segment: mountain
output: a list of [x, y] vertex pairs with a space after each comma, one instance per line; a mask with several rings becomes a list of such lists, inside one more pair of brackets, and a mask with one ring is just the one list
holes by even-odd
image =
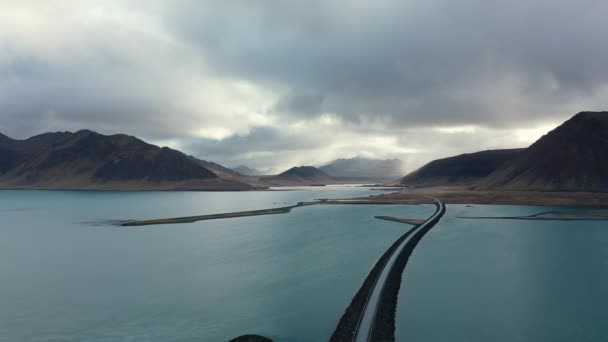
[[220, 178], [227, 180], [231, 180], [251, 185], [257, 188], [267, 188], [269, 185], [261, 181], [260, 181], [259, 177], [244, 175], [235, 171], [234, 170], [213, 162], [201, 160], [197, 160], [199, 163], [214, 173]]
[[248, 167], [244, 165], [240, 165], [236, 167], [231, 168], [233, 169], [232, 170], [240, 174], [250, 176], [257, 176], [262, 174], [259, 170], [253, 169]]
[[0, 188], [71, 189], [105, 189], [128, 190], [146, 189], [173, 190], [246, 190], [255, 187], [236, 177], [228, 177], [220, 170], [221, 166], [200, 160], [173, 149], [152, 145], [134, 137], [121, 134], [107, 136], [87, 130], [82, 130], [74, 133], [67, 132], [46, 133], [23, 140], [14, 140], [4, 136], [0, 136]]
[[7, 143], [12, 141], [14, 140], [10, 138], [5, 135], [4, 135], [0, 133], [0, 143]]
[[593, 191], [608, 191], [608, 112], [581, 112], [576, 115], [552, 131], [542, 137], [511, 162], [492, 173], [478, 185], [476, 189], [532, 190], [553, 191], [559, 190], [566, 191], [576, 190]]
[[390, 159], [384, 160], [359, 157], [347, 159], [337, 159], [319, 168], [329, 175], [337, 178], [358, 179], [370, 179], [379, 180], [394, 179], [402, 175], [403, 163], [400, 159]]
[[317, 168], [312, 166], [300, 166], [298, 167], [294, 167], [275, 176], [261, 177], [261, 180], [272, 185], [321, 185], [330, 184], [336, 180]]
[[417, 186], [461, 185], [471, 185], [490, 174], [522, 153], [525, 149], [504, 149], [502, 150], [490, 150], [456, 156], [432, 161], [422, 167], [393, 183], [394, 185]]

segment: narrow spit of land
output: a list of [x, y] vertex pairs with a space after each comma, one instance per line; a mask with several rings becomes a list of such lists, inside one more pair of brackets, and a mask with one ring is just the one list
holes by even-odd
[[375, 216], [374, 218], [382, 220], [390, 221], [408, 224], [415, 225], [419, 225], [425, 222], [425, 220], [415, 219], [407, 219], [399, 218], [388, 216]]
[[[194, 223], [199, 221], [222, 219], [242, 217], [268, 215], [283, 214], [290, 213], [292, 209], [306, 206], [319, 205], [371, 205], [396, 204], [390, 201], [376, 201], [354, 200], [332, 200], [322, 199], [322, 200], [307, 202], [300, 202], [295, 205], [282, 207], [247, 211], [232, 212], [215, 214], [168, 218], [145, 220], [113, 221], [120, 226], [141, 226], [167, 224]], [[399, 219], [387, 217], [375, 217], [380, 219], [404, 222], [409, 221], [406, 219]], [[411, 220], [413, 225], [418, 220]]]
[[118, 223], [122, 226], [140, 226], [153, 225], [168, 224], [189, 223], [193, 223], [198, 221], [230, 218], [265, 215], [282, 214], [289, 213], [292, 209], [305, 206], [316, 205], [323, 202], [299, 202], [298, 204], [290, 206], [266, 209], [258, 210], [234, 212], [215, 214], [181, 217], [160, 219], [129, 221]]
[[541, 221], [608, 221], [608, 218], [590, 218], [580, 217], [582, 218], [566, 217], [561, 218], [559, 217], [540, 217], [518, 216], [500, 216], [494, 217], [490, 216], [480, 217], [474, 217], [460, 216], [456, 218], [467, 219], [485, 219], [508, 220], [518, 220]]
[[406, 189], [394, 192], [353, 199], [354, 200], [360, 200], [386, 202], [391, 202], [395, 204], [409, 204], [430, 203], [424, 198], [432, 197], [441, 198], [444, 203], [451, 204], [482, 204], [505, 205], [527, 205], [550, 206], [595, 207], [599, 207], [604, 208], [608, 207], [608, 192], [551, 191], [500, 191], [472, 190], [466, 187], [460, 186], [438, 186], [436, 187], [426, 187]]
[[528, 220], [551, 221], [604, 221], [608, 220], [608, 211], [604, 210], [580, 210], [578, 211], [546, 211], [530, 215], [520, 216], [460, 216], [457, 218], [468, 219], [489, 219], [512, 220]]

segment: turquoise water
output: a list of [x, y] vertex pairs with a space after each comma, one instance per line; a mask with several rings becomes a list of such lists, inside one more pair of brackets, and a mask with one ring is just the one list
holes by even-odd
[[607, 307], [608, 303], [608, 226], [607, 222], [567, 221], [466, 220], [455, 216], [522, 216], [549, 210], [571, 210], [567, 208], [558, 208], [515, 206], [478, 206], [448, 205], [447, 212], [442, 221], [428, 233], [415, 250], [404, 275], [398, 305], [396, 321], [396, 338], [400, 341], [531, 341], [608, 341]]
[[[0, 191], [0, 341], [222, 341], [246, 333], [264, 334], [282, 342], [327, 341], [342, 314], [374, 263], [390, 244], [410, 226], [372, 218], [376, 215], [423, 218], [433, 213], [434, 206], [315, 206], [299, 208], [289, 214], [240, 218], [175, 225], [120, 227], [108, 225], [108, 220], [160, 218], [282, 206], [313, 199], [351, 197], [379, 193], [365, 188], [309, 188], [298, 191], [209, 193], [201, 192], [112, 192]], [[478, 220], [460, 219], [456, 216], [497, 216], [524, 215], [565, 208], [449, 205], [445, 218], [419, 243], [407, 267], [398, 301], [396, 335], [397, 341], [608, 341], [608, 325], [604, 324], [608, 299], [608, 228], [605, 222]]]
[[0, 191], [0, 341], [223, 341], [242, 334], [255, 333], [272, 337], [277, 341], [323, 341], [328, 339], [345, 309], [373, 265], [391, 243], [410, 226], [374, 219], [375, 215], [424, 218], [432, 213], [433, 206], [314, 206], [296, 209], [289, 214], [206, 221], [190, 224], [137, 227], [119, 227], [108, 225], [106, 221], [116, 219], [146, 219], [276, 207], [311, 199], [360, 196], [379, 193], [365, 188], [313, 188], [298, 191], [205, 193], [201, 192], [105, 192], [51, 191]]

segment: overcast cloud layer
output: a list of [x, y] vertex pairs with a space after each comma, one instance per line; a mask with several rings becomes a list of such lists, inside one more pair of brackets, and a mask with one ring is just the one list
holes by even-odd
[[603, 110], [608, 93], [608, 45], [607, 2], [551, 0], [496, 2], [470, 0], [400, 1], [244, 1], [133, 1], [46, 1], [0, 0], [0, 132], [18, 139], [43, 132], [86, 128], [106, 133], [128, 133], [159, 144], [179, 148], [198, 157], [231, 166], [242, 164], [260, 168], [281, 168], [302, 164], [319, 164], [335, 158], [359, 155], [382, 158], [402, 158], [408, 171], [433, 158], [491, 148], [524, 147], [573, 114], [583, 110]]

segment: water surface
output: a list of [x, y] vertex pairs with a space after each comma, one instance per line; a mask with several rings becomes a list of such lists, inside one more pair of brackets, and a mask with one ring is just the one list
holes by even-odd
[[369, 271], [388, 246], [409, 227], [405, 225], [373, 219], [374, 215], [393, 215], [403, 217], [426, 217], [432, 212], [432, 206], [315, 206], [295, 209], [289, 214], [238, 218], [185, 224], [138, 227], [117, 227], [104, 224], [107, 219], [147, 219], [284, 206], [306, 200], [366, 195], [379, 192], [363, 188], [312, 188], [296, 191], [258, 192], [105, 192], [68, 191], [0, 191], [0, 277], [0, 341], [222, 341], [246, 333], [269, 335], [279, 341], [322, 341], [328, 339], [342, 314]]
[[404, 275], [398, 306], [396, 336], [399, 341], [603, 341], [608, 340], [608, 326], [606, 322], [608, 299], [608, 226], [607, 222], [573, 221], [465, 220], [455, 216], [522, 216], [550, 210], [565, 211], [578, 209], [523, 206], [478, 206], [448, 205], [447, 212], [442, 221], [429, 232], [415, 250]]
[[[429, 217], [435, 206], [363, 205], [310, 206], [296, 209], [288, 214], [238, 218], [185, 224], [138, 227], [119, 227], [108, 225], [108, 219], [149, 219], [278, 207], [319, 198], [342, 198], [379, 193], [365, 188], [310, 187], [295, 191], [257, 192], [96, 192], [74, 191], [0, 191], [0, 341], [222, 341], [246, 333], [264, 334], [282, 342], [327, 341], [347, 305], [378, 258], [410, 226], [372, 218], [377, 215], [411, 218]], [[444, 219], [425, 236], [411, 257], [404, 276], [397, 309], [396, 336], [398, 341], [600, 341], [608, 338], [608, 326], [604, 323], [608, 298], [608, 230], [605, 222], [567, 221], [465, 220], [456, 216], [520, 216], [550, 210], [564, 211], [572, 208], [449, 205]]]

